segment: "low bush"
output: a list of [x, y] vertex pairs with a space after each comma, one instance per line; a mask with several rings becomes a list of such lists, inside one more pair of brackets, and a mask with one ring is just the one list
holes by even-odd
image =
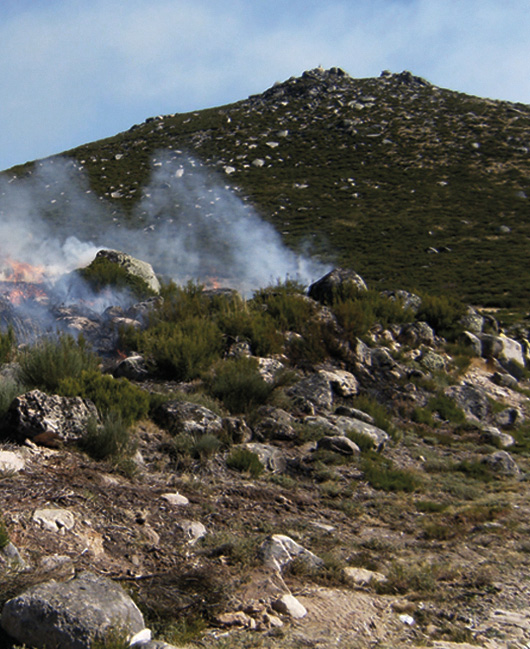
[[150, 397], [148, 393], [124, 378], [116, 379], [109, 375], [102, 374], [98, 371], [85, 371], [77, 378], [68, 378], [60, 382], [58, 386], [58, 392], [65, 396], [79, 396], [93, 401], [101, 414], [117, 413], [126, 426], [139, 419], [146, 417], [149, 411], [150, 403]]
[[422, 481], [418, 474], [410, 470], [395, 468], [389, 460], [383, 461], [384, 460], [375, 461], [370, 458], [366, 458], [362, 464], [362, 468], [365, 478], [372, 487], [379, 490], [395, 492], [405, 492], [409, 493], [418, 491], [422, 485]]
[[130, 455], [133, 447], [130, 434], [127, 426], [117, 412], [110, 412], [103, 419], [102, 425], [94, 419], [90, 419], [87, 424], [87, 429], [86, 433], [80, 442], [80, 448], [93, 458], [97, 460], [113, 459], [117, 460]]
[[437, 335], [442, 336], [450, 340], [454, 340], [462, 333], [463, 329], [459, 322], [466, 312], [466, 306], [454, 297], [446, 296], [438, 296], [423, 294], [421, 306], [416, 314], [417, 321], [426, 321], [434, 330]]
[[26, 391], [26, 387], [15, 380], [5, 379], [0, 382], [0, 416], [5, 414], [14, 398]]
[[16, 352], [16, 339], [13, 328], [12, 326], [9, 326], [6, 331], [0, 331], [0, 364], [10, 362], [14, 359]]
[[98, 366], [98, 358], [90, 351], [82, 338], [75, 340], [72, 336], [62, 335], [57, 338], [46, 338], [39, 341], [33, 346], [26, 349], [19, 354], [20, 371], [19, 376], [21, 383], [31, 387], [35, 387], [51, 392], [56, 392], [62, 380], [79, 378], [84, 371], [95, 371]]
[[242, 357], [222, 361], [215, 365], [210, 375], [207, 379], [207, 387], [210, 394], [221, 401], [228, 410], [233, 413], [247, 413], [257, 406], [266, 402], [276, 385], [266, 382], [259, 373], [257, 362], [254, 358]]
[[264, 466], [257, 455], [257, 454], [243, 447], [237, 447], [232, 450], [226, 461], [228, 467], [243, 473], [248, 473], [251, 477], [256, 478], [263, 472]]
[[4, 521], [2, 517], [0, 515], [0, 550], [4, 548], [8, 545], [10, 541], [9, 534]]

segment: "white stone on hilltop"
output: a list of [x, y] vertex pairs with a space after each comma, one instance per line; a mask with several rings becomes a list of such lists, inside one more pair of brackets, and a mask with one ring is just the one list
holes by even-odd
[[189, 499], [184, 496], [178, 493], [166, 493], [160, 497], [167, 502], [172, 505], [179, 506], [184, 506], [189, 504]]

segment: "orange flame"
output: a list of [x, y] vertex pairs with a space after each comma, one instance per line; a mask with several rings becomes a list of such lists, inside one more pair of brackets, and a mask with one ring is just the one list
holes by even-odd
[[7, 257], [3, 261], [0, 273], [3, 277], [3, 281], [20, 282], [32, 282], [37, 283], [43, 280], [45, 273], [45, 268], [42, 266], [34, 266], [28, 263], [17, 261]]

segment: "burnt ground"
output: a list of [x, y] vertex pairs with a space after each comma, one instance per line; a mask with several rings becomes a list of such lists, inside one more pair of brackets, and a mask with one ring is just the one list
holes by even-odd
[[[28, 584], [53, 578], [63, 579], [87, 568], [122, 582], [139, 604], [156, 636], [181, 646], [246, 647], [466, 647], [466, 643], [488, 648], [528, 646], [530, 639], [530, 546], [529, 459], [524, 453], [514, 454], [523, 476], [489, 479], [454, 470], [457, 463], [482, 449], [471, 436], [452, 446], [440, 433], [436, 439], [421, 428], [403, 429], [402, 438], [383, 451], [395, 464], [415, 472], [421, 482], [412, 492], [376, 490], [366, 482], [361, 459], [326, 464], [316, 463], [308, 446], [277, 443], [290, 462], [284, 474], [265, 473], [255, 479], [227, 468], [222, 453], [201, 462], [190, 459], [186, 466], [176, 466], [170, 449], [171, 437], [151, 422], [137, 424], [137, 470], [94, 461], [75, 449], [26, 448], [27, 467], [19, 473], [1, 475], [2, 509], [9, 535], [32, 570], [21, 572], [7, 571], [2, 584], [2, 602]], [[286, 534], [325, 560], [325, 568], [315, 572], [294, 563], [281, 578], [264, 569], [258, 557], [258, 547], [269, 534]], [[307, 616], [297, 622], [284, 617], [280, 629], [264, 623], [262, 613], [272, 598], [287, 586], [308, 611]], [[36, 509], [50, 507], [66, 508], [75, 515], [74, 529], [44, 530], [31, 519]], [[345, 579], [343, 568], [357, 565], [386, 575], [386, 583], [354, 586]], [[255, 629], [224, 627], [217, 622], [220, 614], [245, 609], [256, 621]], [[192, 544], [185, 530], [187, 521], [202, 522], [208, 534]], [[185, 506], [172, 505], [161, 496], [178, 492], [190, 500]], [[59, 556], [51, 566], [42, 559]]]

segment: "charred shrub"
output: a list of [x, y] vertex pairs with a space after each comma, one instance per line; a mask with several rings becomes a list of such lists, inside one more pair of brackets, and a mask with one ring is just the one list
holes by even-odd
[[60, 383], [66, 379], [77, 379], [86, 371], [96, 372], [98, 365], [97, 356], [90, 351], [82, 338], [75, 340], [72, 336], [62, 335], [55, 339], [47, 338], [40, 341], [22, 352], [19, 357], [20, 369], [20, 381], [27, 386], [36, 387], [51, 392], [57, 391]]
[[78, 379], [64, 379], [58, 386], [59, 392], [65, 396], [80, 396], [93, 401], [101, 414], [113, 413], [123, 421], [124, 425], [129, 425], [139, 419], [146, 417], [149, 411], [150, 399], [148, 393], [123, 378], [116, 379], [109, 375], [104, 375], [97, 371], [84, 371]]

